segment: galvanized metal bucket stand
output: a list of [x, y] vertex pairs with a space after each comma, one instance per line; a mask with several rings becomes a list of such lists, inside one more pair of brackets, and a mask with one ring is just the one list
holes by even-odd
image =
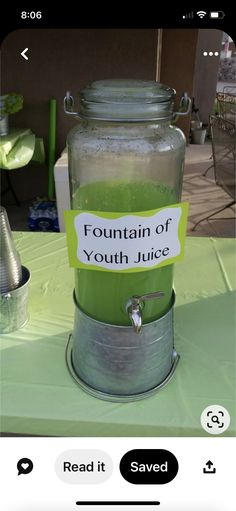
[[119, 402], [129, 402], [138, 400], [148, 397], [164, 387], [169, 382], [173, 375], [179, 360], [179, 356], [174, 347], [173, 310], [175, 295], [173, 291], [171, 306], [167, 313], [159, 319], [142, 326], [141, 332], [137, 334], [131, 326], [120, 326], [108, 324], [97, 321], [83, 313], [75, 302], [75, 317], [73, 334], [69, 338], [66, 350], [66, 361], [69, 372], [82, 389], [95, 397], [108, 401]]
[[22, 279], [20, 284], [17, 288], [4, 293], [0, 293], [0, 334], [6, 334], [12, 332], [21, 328], [27, 323], [28, 319], [28, 292], [30, 277], [30, 272], [26, 267], [22, 266]]

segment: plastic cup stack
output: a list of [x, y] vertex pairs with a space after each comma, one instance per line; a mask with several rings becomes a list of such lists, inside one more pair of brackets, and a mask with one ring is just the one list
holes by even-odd
[[8, 219], [7, 213], [4, 207], [1, 206], [0, 209], [0, 294], [8, 293], [13, 290], [17, 288], [21, 285], [22, 277], [22, 268], [21, 264], [20, 257], [15, 247]]

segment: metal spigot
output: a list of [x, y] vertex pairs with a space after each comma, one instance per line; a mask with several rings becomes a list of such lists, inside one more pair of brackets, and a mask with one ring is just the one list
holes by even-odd
[[140, 333], [142, 326], [142, 321], [141, 308], [140, 297], [136, 296], [133, 296], [128, 302], [127, 307], [127, 311], [131, 320], [133, 326], [136, 333]]
[[140, 296], [134, 296], [129, 299], [126, 305], [126, 310], [128, 313], [135, 332], [140, 334], [142, 327], [142, 316], [143, 302], [157, 298], [160, 298], [164, 296], [164, 292], [158, 291], [155, 292]]

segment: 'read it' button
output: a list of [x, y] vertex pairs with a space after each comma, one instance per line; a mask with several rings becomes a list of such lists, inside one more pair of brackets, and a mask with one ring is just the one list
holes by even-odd
[[130, 483], [135, 484], [165, 484], [173, 480], [176, 476], [179, 468], [177, 459], [171, 452], [161, 449], [138, 449], [127, 452], [122, 458], [120, 464], [120, 471], [123, 478]]

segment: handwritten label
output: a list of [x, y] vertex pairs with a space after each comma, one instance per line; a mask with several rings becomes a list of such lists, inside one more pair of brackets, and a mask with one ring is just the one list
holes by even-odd
[[84, 268], [94, 270], [127, 272], [143, 271], [170, 264], [182, 258], [186, 228], [188, 203], [180, 203], [156, 210], [133, 213], [93, 212], [73, 210], [65, 212], [68, 252], [71, 267]]

